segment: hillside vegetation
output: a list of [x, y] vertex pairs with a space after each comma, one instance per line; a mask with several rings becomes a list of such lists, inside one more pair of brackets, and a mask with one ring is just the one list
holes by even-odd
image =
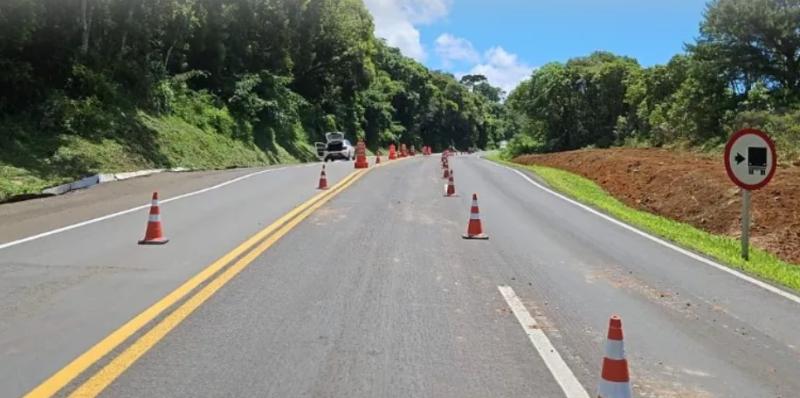
[[800, 164], [800, 0], [716, 0], [709, 2], [696, 40], [666, 64], [644, 68], [633, 58], [602, 52], [540, 67], [507, 96], [480, 75], [464, 75], [459, 82], [450, 74], [430, 70], [374, 37], [372, 19], [361, 0], [6, 0], [0, 3], [0, 180], [0, 200], [99, 171], [117, 171], [157, 167], [226, 168], [313, 159], [312, 142], [322, 140], [326, 131], [341, 130], [353, 139], [364, 139], [372, 150], [395, 142], [441, 149], [447, 146], [488, 148], [510, 138], [506, 156], [592, 147], [629, 146], [673, 147], [717, 151], [731, 133], [746, 126], [764, 129], [776, 139], [781, 162]]
[[506, 103], [513, 118], [510, 122], [519, 133], [511, 141], [506, 155], [510, 157], [525, 153], [561, 151], [589, 147], [607, 147], [617, 145], [646, 146], [674, 146], [718, 151], [730, 134], [743, 127], [761, 128], [773, 135], [783, 162], [797, 162], [800, 157], [800, 0], [715, 0], [708, 3], [696, 42], [686, 44], [686, 53], [674, 57], [667, 64], [644, 68], [634, 59], [603, 52], [599, 52], [562, 63], [550, 63], [536, 70], [529, 79], [511, 93]]
[[0, 135], [0, 201], [12, 195], [37, 192], [43, 187], [91, 173], [157, 167], [223, 168], [313, 159], [311, 143], [323, 139], [325, 131], [342, 130], [352, 139], [363, 138], [371, 149], [394, 143], [431, 146], [486, 147], [508, 136], [500, 92], [478, 75], [459, 82], [451, 75], [430, 70], [374, 37], [372, 19], [361, 0], [5, 0], [0, 3]]

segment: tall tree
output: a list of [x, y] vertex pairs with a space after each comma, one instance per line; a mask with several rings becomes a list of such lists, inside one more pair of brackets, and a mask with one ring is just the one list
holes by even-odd
[[705, 59], [722, 64], [735, 89], [746, 94], [757, 82], [764, 82], [769, 86], [776, 86], [781, 89], [782, 95], [796, 99], [800, 90], [800, 0], [714, 0], [708, 4], [700, 31], [701, 35], [696, 46], [691, 46], [692, 50]]

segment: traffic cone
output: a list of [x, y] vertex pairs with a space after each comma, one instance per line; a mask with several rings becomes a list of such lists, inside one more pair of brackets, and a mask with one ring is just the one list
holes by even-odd
[[325, 165], [323, 164], [320, 176], [318, 187], [317, 189], [321, 190], [325, 190], [328, 189], [327, 178], [326, 176]]
[[450, 172], [448, 168], [445, 168], [443, 174], [443, 178], [445, 179], [449, 178], [450, 174]]
[[357, 143], [356, 154], [356, 161], [354, 165], [355, 168], [358, 169], [368, 168], [369, 166], [366, 155], [366, 149], [365, 144], [362, 140]]
[[140, 240], [137, 244], [144, 245], [160, 245], [165, 244], [170, 240], [163, 236], [163, 232], [160, 213], [158, 193], [154, 192], [152, 196], [152, 200], [146, 232], [144, 239]]
[[479, 209], [478, 205], [477, 194], [473, 194], [472, 203], [470, 214], [470, 217], [468, 225], [467, 233], [461, 236], [465, 239], [478, 239], [485, 240], [490, 238], [487, 235], [483, 233], [482, 226], [479, 214]]
[[598, 398], [630, 398], [632, 395], [629, 377], [628, 366], [624, 351], [622, 323], [620, 318], [615, 315], [610, 318], [609, 327], [602, 366], [601, 379], [598, 388]]
[[454, 184], [454, 180], [453, 175], [451, 170], [448, 180], [448, 183], [445, 188], [445, 195], [443, 196], [450, 197], [456, 196], [455, 188]]
[[390, 144], [389, 149], [389, 153], [388, 158], [389, 160], [393, 160], [397, 159], [397, 155], [396, 148], [394, 144]]

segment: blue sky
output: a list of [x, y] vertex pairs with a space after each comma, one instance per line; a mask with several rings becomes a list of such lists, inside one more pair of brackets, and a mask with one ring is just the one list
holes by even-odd
[[431, 68], [447, 70], [457, 75], [476, 72], [486, 74], [493, 83], [508, 90], [513, 87], [534, 68], [553, 61], [565, 61], [572, 57], [586, 55], [596, 50], [605, 50], [634, 57], [644, 66], [665, 63], [674, 55], [683, 51], [684, 43], [693, 41], [697, 36], [706, 0], [409, 0], [364, 0], [375, 18], [376, 34], [399, 48], [407, 55], [416, 58]]

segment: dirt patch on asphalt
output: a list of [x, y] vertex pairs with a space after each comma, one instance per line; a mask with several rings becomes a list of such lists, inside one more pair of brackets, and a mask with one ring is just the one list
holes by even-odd
[[[542, 155], [527, 155], [516, 158], [515, 162], [526, 164], [535, 164], [567, 170], [593, 180], [614, 196], [632, 207], [682, 221], [709, 232], [736, 237], [740, 237], [740, 224], [741, 198], [739, 190], [727, 177], [721, 157], [711, 157], [692, 153], [653, 149], [618, 148], [582, 150]], [[753, 193], [751, 242], [756, 246], [774, 253], [786, 261], [800, 264], [800, 167], [779, 167], [771, 183], [766, 187]]]

